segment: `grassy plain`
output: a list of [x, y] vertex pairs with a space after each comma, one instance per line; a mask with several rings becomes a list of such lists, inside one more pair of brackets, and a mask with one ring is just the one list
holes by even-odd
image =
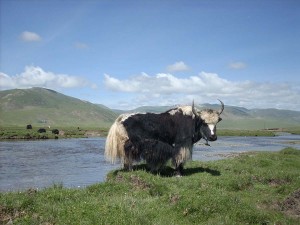
[[[35, 127], [32, 129], [26, 129], [26, 127], [10, 126], [5, 127], [0, 127], [0, 140], [13, 139], [11, 140], [22, 139], [43, 139], [66, 138], [79, 138], [93, 136], [100, 136], [102, 137], [107, 135], [109, 128], [109, 126], [94, 128], [96, 127], [54, 127], [60, 131], [59, 135], [52, 134], [52, 128], [45, 128], [47, 133], [38, 133], [38, 129], [41, 127]], [[252, 130], [230, 129], [218, 129], [217, 133], [220, 136], [275, 136], [277, 132], [288, 132], [294, 134], [300, 134], [300, 127], [296, 127], [292, 128], [289, 128], [277, 130]]]
[[[41, 139], [47, 139], [70, 138], [80, 138], [92, 136], [106, 136], [109, 128], [106, 127], [102, 128], [94, 128], [87, 127], [83, 128], [77, 127], [71, 127], [45, 128], [47, 132], [43, 133], [39, 133], [38, 130], [40, 128], [27, 129], [24, 127], [17, 127], [13, 126], [15, 127], [4, 127], [0, 128], [0, 140], [11, 140], [26, 139], [30, 140]], [[59, 130], [59, 134], [53, 134], [52, 131], [53, 129], [57, 129]]]
[[14, 224], [110, 224], [176, 224], [180, 225], [197, 224], [300, 224], [300, 151], [292, 148], [288, 148], [279, 152], [273, 153], [263, 152], [242, 154], [234, 158], [224, 160], [207, 162], [191, 161], [185, 167], [185, 177], [172, 177], [172, 170], [169, 166], [159, 174], [151, 174], [146, 170], [144, 165], [140, 165], [132, 172], [125, 172], [121, 170], [116, 170], [109, 173], [106, 182], [93, 185], [83, 189], [68, 189], [60, 185], [41, 190], [29, 190], [24, 192], [0, 193], [0, 223], [5, 224], [10, 221]]

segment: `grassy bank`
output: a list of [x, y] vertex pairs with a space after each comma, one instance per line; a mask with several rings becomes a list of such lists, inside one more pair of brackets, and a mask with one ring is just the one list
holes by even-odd
[[275, 136], [275, 132], [274, 131], [262, 130], [235, 130], [223, 129], [219, 129], [217, 132], [218, 136]]
[[209, 162], [192, 161], [186, 164], [185, 177], [171, 177], [172, 169], [168, 167], [158, 176], [147, 172], [142, 165], [132, 172], [125, 172], [120, 170], [112, 171], [108, 176], [107, 182], [93, 185], [83, 189], [65, 189], [60, 184], [43, 190], [30, 190], [18, 193], [0, 193], [0, 222], [5, 225], [10, 219], [15, 224], [150, 224], [263, 224], [300, 224], [300, 218], [300, 151], [288, 148], [276, 153], [253, 153], [243, 154], [235, 158]]
[[[44, 139], [67, 138], [80, 138], [94, 136], [99, 136], [104, 137], [108, 134], [109, 127], [102, 127], [98, 128], [92, 127], [55, 127], [55, 128], [41, 127], [47, 129], [45, 133], [39, 133], [38, 130], [40, 127], [33, 127], [33, 129], [26, 129], [26, 127], [20, 127], [13, 126], [9, 127], [0, 127], [0, 140], [5, 140], [9, 139], [13, 140], [22, 139], [29, 139], [27, 140], [34, 139], [32, 140], [39, 139]], [[235, 129], [237, 130], [229, 129], [217, 129], [218, 136], [275, 136], [277, 132], [287, 132], [293, 134], [300, 134], [300, 130], [299, 126], [294, 128], [274, 130], [243, 130]], [[59, 134], [57, 135], [52, 133], [52, 129], [59, 129]]]
[[217, 133], [218, 133], [219, 136], [276, 136], [277, 133], [284, 132], [292, 134], [299, 135], [300, 133], [300, 128], [298, 127], [294, 127], [292, 128], [277, 128], [266, 130], [268, 129], [258, 130], [250, 130], [232, 129], [218, 129]]
[[[27, 129], [24, 127], [2, 127], [4, 128], [0, 128], [0, 140], [13, 140], [24, 139], [28, 140], [45, 139], [71, 138], [80, 138], [92, 136], [106, 136], [109, 128], [91, 128], [87, 127], [83, 128], [77, 127], [71, 127], [45, 128], [46, 132], [40, 133], [37, 131], [41, 128], [40, 127], [36, 127], [31, 129]], [[60, 132], [57, 134], [53, 134], [52, 130], [53, 130], [56, 129]]]

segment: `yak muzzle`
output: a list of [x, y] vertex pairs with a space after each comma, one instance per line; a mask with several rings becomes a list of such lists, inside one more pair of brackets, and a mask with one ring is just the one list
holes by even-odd
[[217, 140], [217, 136], [215, 135], [211, 135], [208, 140], [211, 141], [216, 141]]

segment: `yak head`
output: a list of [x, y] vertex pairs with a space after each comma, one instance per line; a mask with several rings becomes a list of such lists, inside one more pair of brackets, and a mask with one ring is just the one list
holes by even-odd
[[217, 140], [216, 127], [217, 123], [221, 121], [222, 119], [220, 116], [224, 109], [224, 103], [220, 100], [219, 100], [221, 104], [221, 108], [219, 111], [211, 109], [206, 109], [199, 111], [196, 110], [194, 106], [194, 102], [193, 101], [192, 110], [194, 115], [199, 119], [199, 123], [196, 127], [196, 136], [198, 136], [196, 141], [200, 140], [202, 138], [206, 140], [206, 145], [209, 145], [207, 141], [215, 141]]

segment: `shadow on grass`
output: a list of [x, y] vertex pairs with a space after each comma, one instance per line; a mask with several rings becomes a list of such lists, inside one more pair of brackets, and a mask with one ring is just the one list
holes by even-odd
[[[133, 171], [143, 170], [156, 175], [160, 175], [162, 177], [171, 177], [175, 176], [175, 169], [169, 166], [165, 166], [160, 172], [151, 172], [149, 168], [148, 168], [146, 164], [139, 164], [133, 166]], [[189, 176], [198, 173], [208, 173], [212, 175], [213, 176], [219, 176], [221, 175], [220, 171], [211, 169], [209, 168], [197, 167], [193, 167], [195, 168], [185, 168], [183, 171], [183, 176]], [[120, 171], [127, 171], [123, 169], [122, 169], [114, 171], [114, 175], [115, 175]]]
[[184, 175], [188, 176], [196, 173], [203, 173], [205, 172], [211, 174], [213, 176], [219, 176], [221, 175], [220, 171], [207, 168], [199, 167], [195, 167], [197, 168], [188, 168], [184, 169]]

